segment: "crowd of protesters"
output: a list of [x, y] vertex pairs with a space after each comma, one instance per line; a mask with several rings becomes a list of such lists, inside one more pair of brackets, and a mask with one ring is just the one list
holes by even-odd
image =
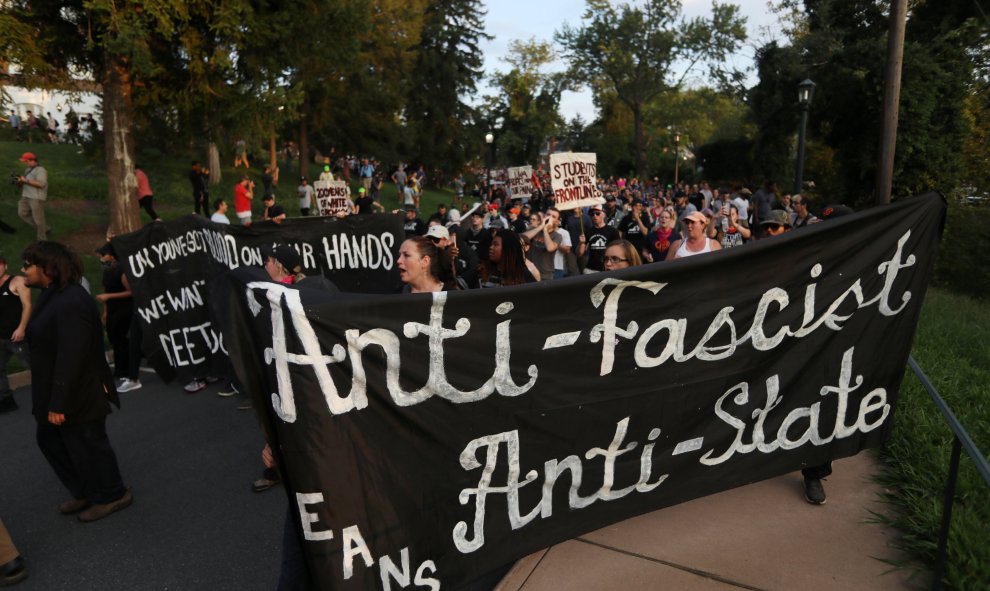
[[[452, 200], [426, 215], [419, 209], [428, 174], [423, 166], [399, 165], [389, 170], [373, 158], [321, 157], [320, 180], [358, 180], [352, 209], [337, 216], [402, 213], [405, 239], [400, 245], [397, 263], [403, 293], [493, 288], [551, 281], [666, 261], [740, 246], [818, 223], [803, 195], [780, 192], [771, 181], [753, 191], [746, 187], [645, 181], [612, 177], [597, 179], [603, 202], [574, 210], [556, 207], [548, 174], [540, 168], [533, 174], [531, 192], [525, 199], [511, 196], [500, 173], [473, 171], [478, 181], [469, 186], [462, 173], [451, 178]], [[88, 385], [75, 400], [62, 400], [65, 380], [35, 379], [32, 407], [39, 424], [39, 446], [73, 497], [57, 508], [86, 522], [101, 519], [132, 504], [132, 496], [121, 476], [103, 426], [110, 402], [116, 402], [116, 393], [139, 389], [140, 333], [129, 282], [109, 241], [96, 250], [104, 267], [103, 292], [96, 297], [115, 360], [113, 374], [100, 353], [102, 336], [91, 329], [97, 325], [78, 257], [60, 244], [44, 240], [46, 225], [41, 207], [29, 208], [38, 191], [47, 187], [35, 154], [25, 153], [21, 160], [30, 168], [17, 180], [23, 188], [21, 218], [37, 228], [39, 241], [24, 252], [24, 278], [7, 275], [7, 260], [0, 256], [0, 290], [10, 291], [9, 306], [0, 309], [3, 331], [0, 337], [4, 359], [16, 354], [33, 369], [50, 364], [51, 336], [43, 314], [63, 305], [79, 320], [78, 359], [89, 369], [76, 372]], [[209, 171], [194, 161], [189, 171], [194, 211], [217, 223], [230, 224], [226, 199], [209, 200]], [[293, 283], [302, 281], [299, 256], [291, 247], [278, 247], [265, 255], [265, 268], [274, 282]], [[283, 223], [287, 214], [276, 198], [279, 168], [269, 165], [261, 175], [264, 222]], [[255, 183], [245, 174], [235, 186], [233, 198], [236, 219], [244, 226], [252, 223]], [[23, 579], [24, 564], [0, 525], [0, 566], [9, 570], [8, 584]], [[829, 464], [805, 469], [805, 489], [808, 502], [822, 504], [826, 497], [820, 481], [832, 471]], [[159, 221], [148, 176], [137, 167], [137, 201], [152, 221]], [[218, 394], [229, 397], [238, 393], [229, 376], [197, 378], [183, 388], [189, 393], [199, 392], [213, 381], [225, 381]], [[310, 180], [302, 177], [296, 190], [301, 215], [307, 216], [318, 207]], [[272, 487], [280, 480], [269, 450], [263, 460], [267, 470], [251, 486], [257, 493]], [[18, 409], [4, 375], [0, 375], [0, 413]], [[76, 471], [91, 469], [75, 465], [82, 456], [99, 470], [102, 480], [80, 479]], [[84, 428], [65, 427], [66, 415], [84, 411]], [[849, 208], [841, 206], [823, 209], [822, 218], [846, 214]], [[28, 288], [44, 290], [33, 312]], [[246, 397], [237, 408], [252, 408]], [[249, 167], [245, 153], [241, 165]]]

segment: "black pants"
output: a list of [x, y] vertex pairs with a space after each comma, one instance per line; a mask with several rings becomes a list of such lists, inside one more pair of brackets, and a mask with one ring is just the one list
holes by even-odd
[[120, 473], [116, 457], [106, 433], [104, 416], [96, 420], [74, 424], [68, 422], [60, 426], [56, 426], [39, 417], [36, 437], [40, 450], [63, 484], [75, 499], [86, 499], [95, 504], [103, 504], [119, 500], [126, 492]]
[[812, 466], [802, 469], [802, 474], [805, 478], [820, 479], [828, 477], [832, 472], [832, 462], [827, 462], [820, 465]]
[[129, 308], [127, 309], [108, 313], [106, 328], [107, 335], [114, 353], [114, 378], [120, 378], [128, 377], [130, 350], [129, 337], [130, 327], [133, 314]]
[[143, 335], [138, 314], [134, 313], [131, 317], [130, 326], [128, 336], [128, 345], [129, 347], [127, 372], [126, 377], [132, 380], [138, 380], [142, 355], [141, 343]]
[[153, 195], [146, 195], [148, 196], [141, 197], [138, 201], [140, 207], [146, 211], [153, 221], [159, 219], [159, 217], [155, 211], [153, 207]]
[[208, 208], [207, 201], [208, 198], [206, 194], [197, 192], [193, 194], [194, 206], [193, 213], [199, 214], [202, 209], [202, 215], [206, 216], [210, 215]]

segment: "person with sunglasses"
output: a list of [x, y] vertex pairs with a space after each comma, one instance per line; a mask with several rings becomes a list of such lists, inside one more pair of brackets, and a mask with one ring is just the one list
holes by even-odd
[[703, 213], [697, 211], [684, 215], [681, 222], [684, 229], [685, 238], [675, 241], [669, 248], [666, 260], [672, 260], [702, 254], [721, 249], [721, 245], [715, 240], [708, 237], [707, 232], [708, 220]]
[[764, 232], [764, 238], [768, 238], [778, 236], [791, 229], [791, 223], [790, 218], [786, 211], [777, 209], [770, 211], [766, 219], [760, 222], [760, 224]]
[[590, 274], [605, 271], [604, 255], [608, 244], [620, 239], [619, 231], [606, 223], [606, 215], [601, 205], [594, 205], [589, 210], [592, 222], [591, 227], [585, 227], [583, 235], [579, 236], [578, 253], [579, 258], [587, 255], [587, 260], [584, 266], [583, 274]]
[[23, 264], [22, 270], [27, 286], [41, 290], [26, 330], [32, 375], [32, 411], [37, 423], [36, 439], [41, 452], [72, 497], [57, 508], [62, 515], [77, 514], [80, 521], [89, 522], [104, 518], [131, 505], [134, 499], [129, 488], [124, 485], [117, 460], [106, 431], [106, 418], [111, 412], [110, 402], [119, 407], [120, 401], [104, 351], [100, 317], [93, 299], [80, 284], [84, 269], [78, 255], [62, 244], [49, 241], [38, 241], [27, 246], [22, 254]]
[[438, 250], [440, 269], [440, 278], [446, 286], [462, 290], [479, 288], [478, 270], [479, 259], [473, 248], [460, 249], [457, 244], [456, 233], [451, 233], [448, 228], [433, 221], [428, 228], [426, 235], [433, 243]]

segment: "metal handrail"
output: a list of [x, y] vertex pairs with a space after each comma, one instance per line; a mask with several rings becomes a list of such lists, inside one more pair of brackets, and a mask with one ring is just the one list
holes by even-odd
[[954, 435], [953, 447], [950, 459], [949, 473], [943, 500], [943, 512], [932, 585], [932, 589], [937, 591], [941, 588], [942, 576], [946, 559], [948, 537], [955, 494], [961, 450], [965, 449], [985, 483], [990, 487], [990, 464], [976, 445], [937, 390], [912, 356], [908, 356], [908, 364], [930, 396], [948, 424]]

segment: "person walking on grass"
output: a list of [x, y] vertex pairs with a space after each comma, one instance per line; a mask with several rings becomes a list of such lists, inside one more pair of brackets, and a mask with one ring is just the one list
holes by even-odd
[[36, 228], [36, 235], [38, 240], [46, 240], [49, 229], [45, 216], [45, 202], [47, 198], [48, 182], [46, 169], [40, 165], [35, 154], [31, 152], [26, 152], [20, 157], [20, 162], [25, 163], [28, 167], [24, 174], [15, 179], [16, 184], [21, 187], [21, 196], [18, 206], [18, 215], [25, 223]]

